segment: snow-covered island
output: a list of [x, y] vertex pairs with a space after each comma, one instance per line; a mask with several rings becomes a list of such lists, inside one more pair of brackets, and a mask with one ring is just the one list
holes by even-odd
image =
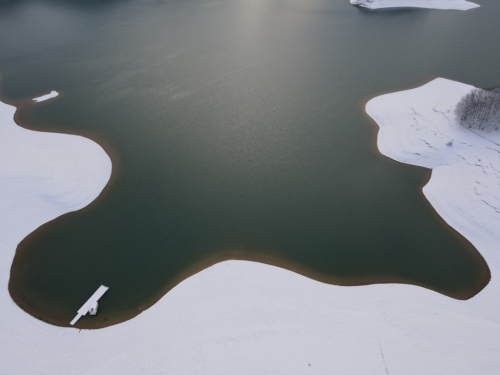
[[86, 206], [99, 194], [108, 181], [111, 165], [109, 158], [94, 142], [75, 136], [33, 132], [18, 127], [13, 121], [14, 108], [0, 102], [0, 325], [2, 373], [11, 374], [189, 374], [343, 374], [358, 375], [416, 374], [497, 375], [500, 364], [500, 140], [498, 132], [474, 133], [457, 124], [453, 111], [458, 100], [471, 90], [471, 86], [438, 78], [419, 88], [380, 96], [369, 101], [366, 111], [379, 125], [378, 145], [382, 153], [401, 162], [432, 168], [432, 178], [424, 189], [425, 195], [443, 218], [472, 242], [485, 258], [491, 270], [492, 280], [479, 294], [467, 301], [456, 300], [420, 287], [397, 284], [343, 287], [324, 284], [276, 267], [246, 261], [227, 261], [208, 268], [180, 283], [156, 304], [133, 319], [104, 329], [91, 331], [50, 326], [26, 314], [14, 304], [7, 291], [10, 268], [17, 244], [35, 228], [64, 213]]
[[350, 0], [351, 4], [370, 9], [391, 8], [403, 7], [422, 8], [433, 9], [452, 10], [450, 9], [459, 10], [467, 10], [479, 7], [479, 5], [469, 1], [463, 0]]

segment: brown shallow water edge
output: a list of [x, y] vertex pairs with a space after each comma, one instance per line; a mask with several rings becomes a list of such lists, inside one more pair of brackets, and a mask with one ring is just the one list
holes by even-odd
[[[127, 311], [122, 314], [109, 317], [102, 311], [92, 319], [81, 319], [74, 328], [91, 329], [104, 328], [131, 319], [152, 306], [167, 293], [181, 282], [193, 275], [217, 263], [229, 260], [242, 260], [262, 263], [286, 269], [323, 283], [342, 286], [360, 286], [374, 284], [399, 283], [419, 286], [449, 296], [443, 291], [389, 274], [382, 277], [366, 275], [362, 277], [350, 278], [321, 274], [294, 262], [270, 255], [256, 249], [234, 248], [230, 249], [221, 249], [216, 254], [197, 263], [185, 270], [176, 278], [166, 285], [149, 299], [144, 301], [135, 311]], [[484, 259], [471, 243], [446, 223], [433, 208], [431, 210], [441, 224], [462, 242], [464, 246], [481, 262], [485, 265], [485, 271], [480, 284], [461, 293], [450, 297], [462, 300], [469, 299], [481, 291], [488, 283], [491, 277], [490, 271]], [[70, 327], [68, 322], [50, 316], [42, 315], [22, 300], [17, 292], [15, 283], [16, 275], [22, 262], [13, 262], [8, 286], [10, 295], [16, 304], [26, 312], [36, 318], [53, 325], [64, 327]], [[115, 181], [116, 171], [119, 167], [120, 161], [117, 153], [113, 152], [113, 148], [99, 140], [96, 134], [81, 133], [83, 134], [65, 133], [75, 135], [80, 135], [90, 139], [101, 145], [110, 157], [113, 164], [113, 172], [109, 182], [99, 196], [90, 204], [81, 210], [90, 209], [100, 203], [105, 197], [109, 188]], [[0, 96], [0, 100], [17, 108], [14, 120], [20, 126], [32, 130], [28, 124], [24, 124], [20, 121], [22, 109], [35, 103], [30, 99], [11, 101]], [[382, 157], [387, 160], [378, 150], [376, 143], [379, 126], [367, 115], [375, 128], [372, 146], [375, 157]], [[26, 243], [32, 241], [43, 232], [43, 227], [51, 223], [46, 223], [29, 235], [21, 242]], [[412, 168], [425, 169], [428, 177], [426, 182], [419, 188], [422, 199], [428, 206], [432, 207], [420, 189], [427, 183], [431, 176], [431, 170], [419, 167], [407, 165]], [[366, 114], [364, 107], [371, 97], [361, 101], [362, 111]], [[15, 257], [22, 256], [22, 250], [18, 246]], [[64, 220], [64, 214], [54, 220]], [[39, 106], [44, 105], [44, 102], [35, 104]], [[395, 163], [401, 163], [388, 159]]]
[[[372, 139], [371, 148], [374, 153], [392, 163], [398, 164], [402, 164], [409, 168], [413, 168], [426, 171], [426, 180], [419, 188], [420, 195], [424, 203], [430, 210], [430, 211], [443, 227], [459, 239], [464, 246], [479, 262], [483, 263], [485, 267], [485, 271], [482, 277], [482, 281], [481, 285], [484, 283], [482, 287], [473, 289], [475, 290], [474, 294], [464, 298], [458, 298], [456, 299], [466, 300], [471, 298], [482, 290], [491, 281], [491, 272], [487, 263], [481, 254], [463, 235], [448, 224], [427, 199], [423, 193], [423, 188], [427, 185], [431, 178], [432, 174], [432, 169], [417, 166], [400, 162], [386, 156], [379, 151], [377, 143], [378, 135], [380, 128], [376, 122], [366, 111], [366, 106], [369, 101], [374, 98], [386, 94], [395, 93], [395, 91], [382, 91], [368, 97], [363, 98], [359, 105], [361, 111], [374, 127], [374, 135]], [[426, 79], [410, 87], [402, 88], [397, 92], [404, 91], [418, 88], [440, 77], [435, 76], [431, 76]]]

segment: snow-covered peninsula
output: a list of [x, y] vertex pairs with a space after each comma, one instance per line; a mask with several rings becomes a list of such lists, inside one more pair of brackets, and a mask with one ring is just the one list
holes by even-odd
[[394, 284], [345, 287], [324, 284], [276, 267], [246, 261], [228, 261], [212, 266], [182, 282], [153, 306], [132, 320], [100, 330], [90, 331], [50, 326], [26, 314], [13, 303], [7, 291], [10, 266], [18, 243], [39, 225], [61, 214], [87, 205], [101, 192], [109, 177], [111, 163], [103, 150], [93, 142], [74, 136], [32, 132], [18, 127], [13, 121], [14, 108], [0, 102], [0, 307], [0, 348], [3, 372], [7, 374], [218, 374], [374, 374], [455, 374], [496, 374], [500, 365], [500, 251], [500, 138], [497, 133], [477, 134], [457, 126], [453, 113], [454, 104], [473, 87], [442, 79], [438, 79], [416, 89], [379, 96], [367, 102], [366, 111], [380, 126], [378, 144], [382, 153], [401, 162], [433, 168], [432, 178], [424, 190], [426, 196], [441, 216], [474, 244], [488, 262], [492, 276], [491, 282], [476, 296], [466, 301], [455, 300], [417, 286]]
[[452, 10], [467, 10], [479, 7], [479, 5], [469, 1], [463, 0], [350, 0], [351, 4], [370, 9], [391, 8], [405, 7], [433, 9]]

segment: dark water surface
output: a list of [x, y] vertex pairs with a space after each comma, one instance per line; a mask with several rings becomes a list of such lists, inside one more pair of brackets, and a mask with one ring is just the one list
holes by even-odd
[[37, 230], [20, 244], [12, 269], [9, 291], [17, 303], [36, 317], [65, 326], [77, 310], [101, 283], [110, 286], [97, 317], [81, 319], [79, 326], [97, 328], [130, 318], [149, 306], [186, 276], [224, 258], [252, 259], [283, 266], [322, 281], [347, 285], [381, 282], [405, 282], [424, 286], [456, 298], [469, 298], [489, 282], [489, 269], [476, 250], [441, 220], [420, 193], [430, 171], [399, 164], [379, 155], [374, 146], [377, 128], [362, 112], [366, 99], [379, 93], [417, 86], [437, 75], [487, 88], [500, 83], [500, 1], [482, 0], [480, 9], [465, 12], [416, 10], [367, 11], [351, 6], [347, 0], [144, 0], [91, 2], [75, 1], [9, 1], [0, 5], [0, 67], [3, 96], [12, 101], [57, 89], [63, 95], [57, 99], [22, 109], [17, 120], [30, 129], [80, 134], [99, 142], [113, 158], [113, 178], [101, 196], [85, 210], [65, 215]]

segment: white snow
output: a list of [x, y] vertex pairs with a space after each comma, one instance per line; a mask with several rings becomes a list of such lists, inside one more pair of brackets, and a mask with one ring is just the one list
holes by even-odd
[[453, 9], [456, 10], [467, 10], [479, 7], [479, 5], [465, 0], [350, 0], [351, 4], [371, 9], [387, 8], [406, 7], [449, 10]]
[[[0, 104], [0, 285], [0, 359], [4, 374], [212, 374], [216, 375], [253, 374], [342, 374], [359, 375], [427, 374], [480, 375], [498, 374], [500, 366], [500, 287], [498, 275], [500, 267], [500, 224], [495, 207], [499, 207], [500, 148], [497, 134], [477, 135], [458, 127], [452, 115], [453, 106], [472, 86], [439, 79], [416, 89], [377, 97], [367, 104], [367, 111], [381, 127], [378, 142], [383, 153], [397, 161], [434, 168], [431, 180], [423, 191], [441, 216], [470, 240], [483, 255], [491, 268], [492, 280], [481, 293], [467, 301], [454, 300], [426, 289], [409, 285], [391, 284], [356, 287], [342, 287], [324, 284], [276, 267], [251, 262], [229, 261], [217, 264], [183, 281], [156, 304], [132, 320], [101, 330], [87, 331], [50, 326], [27, 315], [11, 301], [7, 289], [9, 270], [17, 243], [38, 226], [64, 212], [80, 208], [94, 199], [106, 183], [111, 166], [101, 149], [92, 142], [73, 136], [29, 132], [16, 127], [12, 122], [13, 108]], [[445, 146], [451, 139], [454, 146]]]
[[33, 101], [38, 102], [40, 102], [45, 101], [58, 96], [60, 94], [56, 91], [51, 91], [50, 93], [36, 98], [33, 98]]

